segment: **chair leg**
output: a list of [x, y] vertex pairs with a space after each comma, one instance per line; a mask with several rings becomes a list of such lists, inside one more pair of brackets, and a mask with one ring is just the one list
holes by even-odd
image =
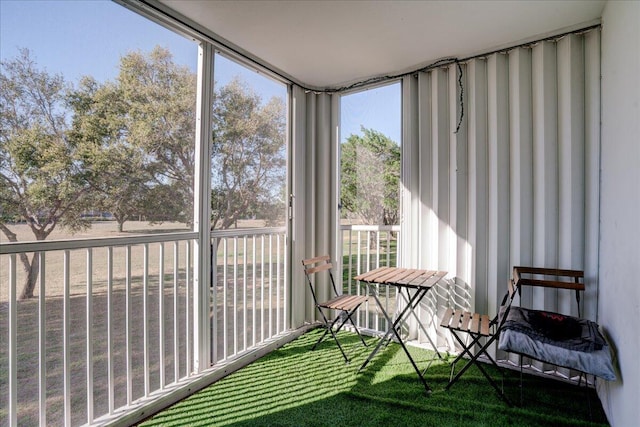
[[[463, 342], [452, 329], [452, 334], [460, 344], [463, 349], [462, 353], [455, 359], [452, 365], [452, 369], [450, 375], [450, 380], [445, 389], [447, 390], [473, 365], [477, 366], [483, 375], [498, 393], [508, 406], [513, 406], [511, 402], [504, 393], [504, 392], [487, 372], [478, 360], [480, 355], [485, 354], [492, 364], [502, 373], [503, 372], [486, 350], [497, 337], [496, 335], [490, 337], [488, 341], [473, 355], [470, 350], [479, 344], [480, 339], [484, 336], [481, 335], [471, 334], [472, 342], [466, 347]], [[455, 363], [461, 359], [465, 354], [467, 354], [470, 358], [460, 371], [452, 378], [455, 367]]]
[[345, 360], [345, 363], [349, 363], [350, 361], [347, 355], [339, 341], [336, 334], [331, 327], [329, 330], [333, 337]]
[[523, 366], [522, 361], [523, 357], [521, 353], [519, 356], [520, 374], [520, 405], [522, 408], [524, 402], [523, 395], [524, 384], [523, 383]]
[[[588, 374], [584, 373], [581, 372], [579, 381], [578, 386], [580, 388], [581, 384], [583, 376], [584, 376], [585, 386], [585, 391], [589, 414], [589, 419], [593, 421], [593, 417], [592, 408], [589, 390], [588, 381]], [[595, 384], [596, 378], [594, 374], [593, 379], [594, 377], [594, 386]]]
[[[344, 358], [346, 363], [349, 363], [350, 361], [347, 355], [339, 341], [337, 337], [337, 334], [342, 328], [348, 320], [352, 323], [356, 332], [365, 346], [367, 345], [355, 324], [351, 316], [357, 308], [350, 312], [344, 312], [338, 316], [330, 323], [326, 316], [324, 314], [321, 309], [319, 309], [324, 321], [325, 327], [325, 331], [312, 348], [312, 351], [316, 349], [317, 345], [321, 343], [328, 334], [330, 333], [334, 339]], [[333, 329], [338, 320], [342, 320], [334, 332], [334, 329]]]
[[452, 330], [452, 334], [458, 342], [463, 350], [453, 361], [451, 370], [449, 383], [446, 387], [448, 390], [460, 377], [470, 366], [471, 360], [467, 362], [454, 378], [455, 365], [463, 358], [466, 353], [471, 359], [474, 357], [470, 352], [469, 349], [474, 348], [478, 343], [480, 337], [476, 337], [472, 336], [473, 340], [469, 345], [465, 345], [463, 341], [458, 337], [456, 333]]
[[349, 320], [353, 326], [355, 331], [359, 337], [361, 341], [365, 347], [368, 346], [356, 325], [352, 317], [351, 317], [355, 312], [358, 308], [357, 306], [356, 309], [352, 310], [351, 312], [347, 313], [347, 316]]
[[333, 327], [339, 318], [338, 316], [333, 322], [329, 323], [328, 319], [322, 313], [325, 323], [325, 330], [323, 334], [316, 342], [312, 348], [312, 351], [316, 349], [316, 348], [324, 339], [328, 334], [331, 334], [342, 354], [344, 358], [346, 363], [350, 362], [346, 353], [342, 347], [336, 335], [340, 328], [334, 333]]
[[318, 344], [323, 341], [323, 340], [329, 332], [329, 330], [328, 326], [324, 325], [325, 330], [322, 336], [318, 339], [314, 345], [311, 350], [315, 350]]

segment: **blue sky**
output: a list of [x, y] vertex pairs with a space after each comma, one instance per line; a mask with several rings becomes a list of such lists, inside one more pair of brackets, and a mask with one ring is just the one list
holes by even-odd
[[175, 34], [113, 2], [107, 1], [70, 1], [0, 0], [0, 56], [3, 60], [17, 56], [18, 48], [28, 47], [39, 65], [51, 73], [62, 73], [67, 81], [76, 82], [82, 75], [91, 75], [99, 81], [115, 78], [120, 57], [132, 50], [150, 51], [158, 44], [172, 50], [176, 62], [195, 70], [197, 62], [197, 43]]
[[[172, 51], [176, 63], [187, 66], [195, 72], [197, 63], [197, 43], [162, 27], [113, 2], [106, 0], [0, 0], [0, 59], [4, 61], [16, 57], [19, 48], [27, 47], [39, 66], [51, 73], [61, 73], [68, 82], [76, 83], [81, 76], [90, 75], [99, 81], [112, 80], [117, 74], [120, 57], [131, 51], [139, 50], [145, 52], [151, 51], [158, 44]], [[400, 110], [400, 84], [395, 84], [343, 96], [341, 103], [342, 140], [346, 139], [352, 133], [359, 134], [361, 125], [381, 131], [395, 141], [400, 142], [401, 127]], [[286, 89], [283, 85], [225, 59], [220, 59], [216, 61], [215, 77], [218, 84], [224, 84], [238, 74], [266, 100], [273, 96], [286, 96]]]
[[380, 131], [394, 141], [400, 144], [401, 130], [401, 83], [392, 84], [343, 96], [341, 100], [341, 137], [343, 141], [351, 134], [361, 134], [360, 129], [361, 125]]

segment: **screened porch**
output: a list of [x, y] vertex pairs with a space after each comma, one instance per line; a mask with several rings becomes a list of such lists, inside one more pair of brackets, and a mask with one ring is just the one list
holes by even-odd
[[[638, 57], [640, 8], [637, 2], [483, 2], [236, 2], [117, 0], [118, 4], [193, 41], [197, 46], [197, 69], [194, 82], [192, 206], [186, 211], [188, 228], [158, 232], [151, 229], [125, 236], [1, 242], [0, 370], [1, 423], [8, 425], [135, 425], [179, 401], [188, 407], [190, 395], [213, 384], [250, 386], [242, 371], [264, 376], [269, 363], [308, 363], [305, 347], [319, 320], [305, 283], [301, 259], [328, 253], [335, 262], [340, 289], [345, 293], [363, 292], [353, 276], [383, 265], [446, 271], [447, 275], [417, 310], [427, 330], [407, 329], [413, 349], [422, 355], [430, 340], [445, 353], [460, 350], [436, 322], [447, 307], [495, 314], [514, 265], [523, 265], [584, 270], [586, 288], [580, 309], [582, 316], [598, 322], [615, 352], [617, 382], [588, 379], [598, 422], [625, 426], [637, 421], [640, 372], [636, 359], [640, 344], [631, 319], [637, 317], [640, 296], [632, 278], [639, 274], [635, 243], [639, 237], [638, 146]], [[224, 207], [213, 201], [220, 178], [215, 144], [221, 111], [216, 110], [216, 61], [234, 61], [284, 87], [284, 149], [280, 149], [283, 185], [268, 195], [282, 204], [282, 216], [266, 218], [259, 226], [215, 228], [212, 224]], [[401, 123], [398, 216], [394, 222], [361, 224], [345, 220], [341, 197], [342, 97], [390, 85], [399, 84]], [[335, 368], [350, 388], [333, 390], [371, 403], [362, 383], [374, 388], [379, 373], [401, 396], [411, 379], [393, 347], [381, 361], [397, 363], [399, 379], [382, 363], [374, 374], [355, 374], [356, 366]], [[573, 371], [525, 359], [525, 372], [550, 378], [531, 386], [540, 395], [557, 384], [576, 384], [580, 377]], [[578, 313], [571, 295], [533, 290], [522, 295], [524, 302], [539, 309]], [[358, 313], [358, 325], [371, 340], [388, 326], [371, 304]], [[24, 258], [37, 273], [32, 298], [21, 298]], [[277, 408], [228, 423], [273, 425], [279, 414]], [[384, 43], [368, 34], [364, 17], [391, 35], [413, 27], [402, 41], [389, 36]], [[430, 410], [413, 397], [382, 396], [411, 412]], [[493, 350], [502, 367], [518, 368], [519, 357]], [[484, 31], [497, 16], [518, 23], [520, 29], [495, 24], [495, 31]], [[532, 425], [547, 419], [515, 411], [505, 418], [522, 416]], [[310, 413], [320, 413], [311, 394], [304, 394]], [[434, 32], [427, 32], [417, 17], [429, 15]], [[341, 44], [351, 36], [359, 48], [340, 50]], [[392, 312], [397, 306], [393, 292], [384, 295]], [[333, 359], [335, 349], [328, 344], [321, 354]], [[289, 401], [284, 412], [305, 411]], [[470, 414], [479, 410], [471, 405], [455, 410]], [[435, 384], [440, 384], [442, 367], [435, 367]], [[243, 221], [257, 215], [245, 207]], [[348, 22], [361, 22], [359, 30], [349, 29]], [[432, 45], [432, 50], [419, 54], [420, 45]], [[61, 292], [47, 294], [52, 281]], [[327, 282], [320, 291], [324, 297], [331, 291]], [[319, 62], [329, 52], [342, 54]], [[588, 424], [588, 414], [578, 418]]]

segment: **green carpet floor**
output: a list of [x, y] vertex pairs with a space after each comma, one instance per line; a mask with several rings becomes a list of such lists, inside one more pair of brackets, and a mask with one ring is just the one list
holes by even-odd
[[[608, 425], [595, 391], [556, 381], [525, 375], [524, 390], [524, 406], [508, 407], [474, 366], [449, 391], [445, 391], [449, 373], [449, 363], [436, 361], [429, 366], [433, 352], [410, 347], [411, 354], [422, 369], [429, 367], [425, 377], [434, 391], [428, 396], [400, 346], [393, 343], [379, 353], [361, 373], [356, 372], [377, 341], [372, 338], [368, 338], [369, 348], [362, 346], [356, 335], [345, 332], [339, 336], [353, 357], [351, 364], [345, 364], [334, 342], [325, 340], [314, 352], [309, 350], [321, 332], [316, 329], [145, 421], [144, 426], [418, 426], [575, 426]], [[507, 371], [504, 382], [505, 392], [516, 403], [520, 403], [519, 372]], [[495, 380], [500, 381], [501, 375], [488, 367]], [[590, 416], [587, 394], [591, 403]]]

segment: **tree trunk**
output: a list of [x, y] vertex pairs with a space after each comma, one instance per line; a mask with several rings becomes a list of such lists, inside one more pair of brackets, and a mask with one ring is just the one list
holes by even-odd
[[379, 232], [371, 232], [369, 236], [369, 249], [376, 249], [378, 244], [377, 237]]
[[34, 297], [34, 291], [36, 283], [38, 278], [39, 272], [39, 252], [35, 252], [32, 258], [30, 263], [27, 256], [27, 255], [23, 253], [20, 256], [26, 276], [24, 283], [23, 289], [19, 297], [20, 300], [28, 299]]
[[[26, 253], [20, 253], [19, 258], [23, 265], [23, 269], [26, 273], [26, 277], [22, 291], [18, 299], [25, 299], [32, 298], [39, 271], [39, 253], [34, 253], [32, 261], [30, 262]], [[0, 222], [0, 229], [10, 242], [17, 242], [17, 235], [13, 232], [4, 224]]]

